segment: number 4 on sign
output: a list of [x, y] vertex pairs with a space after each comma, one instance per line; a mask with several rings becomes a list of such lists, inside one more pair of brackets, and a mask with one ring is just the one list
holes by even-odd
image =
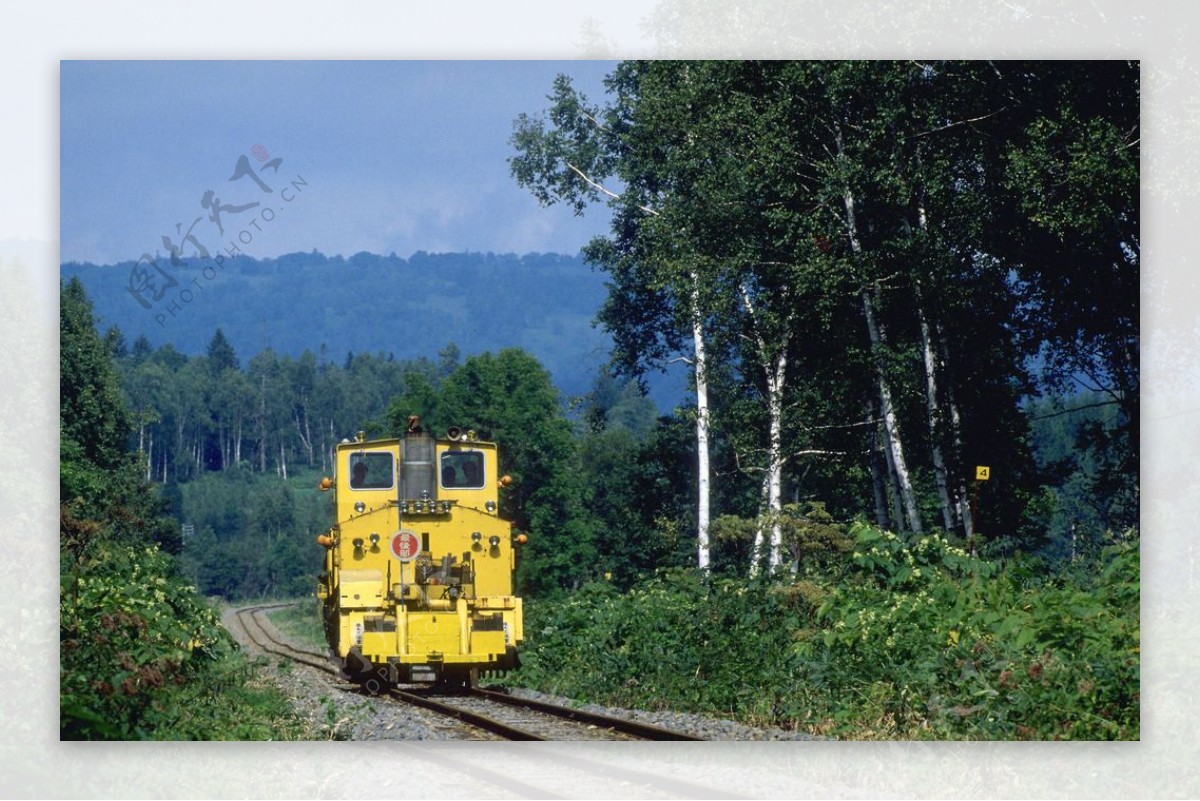
[[976, 480], [985, 481], [990, 479], [990, 466], [977, 466], [975, 476]]

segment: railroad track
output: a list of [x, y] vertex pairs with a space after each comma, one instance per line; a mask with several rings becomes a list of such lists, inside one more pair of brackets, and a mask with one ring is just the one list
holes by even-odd
[[[506, 740], [531, 741], [614, 740], [694, 741], [702, 739], [684, 733], [637, 722], [479, 688], [471, 688], [465, 693], [437, 696], [427, 688], [404, 687], [390, 690], [386, 697], [447, 716]], [[269, 611], [294, 604], [279, 603], [259, 605], [238, 609], [233, 613], [237, 623], [256, 647], [267, 653], [315, 668], [336, 677], [345, 677], [324, 653], [298, 647], [278, 636], [259, 619]]]
[[391, 695], [403, 701], [465, 722], [509, 740], [535, 741], [584, 740], [622, 740], [697, 741], [701, 739], [684, 733], [638, 722], [479, 688], [470, 688], [465, 694], [433, 697], [430, 693], [396, 689], [391, 691]]
[[278, 637], [268, 628], [263, 625], [258, 616], [272, 610], [297, 605], [293, 603], [277, 603], [241, 608], [234, 612], [235, 617], [247, 636], [256, 646], [264, 651], [280, 657], [316, 668], [332, 675], [340, 675], [340, 670], [332, 665], [330, 659], [325, 653], [298, 647], [287, 641]]

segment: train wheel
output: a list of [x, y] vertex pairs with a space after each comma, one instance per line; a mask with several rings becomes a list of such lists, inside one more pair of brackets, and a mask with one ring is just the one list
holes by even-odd
[[470, 675], [466, 673], [453, 673], [451, 674], [442, 674], [435, 682], [435, 691], [440, 694], [451, 695], [459, 695], [467, 693], [471, 685]]

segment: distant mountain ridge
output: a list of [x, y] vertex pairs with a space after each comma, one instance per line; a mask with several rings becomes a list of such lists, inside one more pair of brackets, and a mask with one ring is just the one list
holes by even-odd
[[611, 338], [592, 323], [606, 295], [604, 277], [575, 256], [557, 254], [415, 253], [408, 259], [362, 252], [348, 258], [312, 252], [262, 259], [241, 256], [217, 261], [193, 259], [172, 267], [169, 255], [158, 260], [104, 265], [71, 262], [60, 265], [63, 281], [78, 275], [94, 305], [101, 331], [116, 324], [130, 345], [142, 333], [156, 347], [169, 343], [185, 355], [203, 355], [217, 327], [221, 328], [244, 366], [250, 357], [269, 346], [277, 353], [297, 356], [306, 349], [339, 364], [350, 353], [391, 353], [398, 359], [435, 358], [452, 341], [465, 356], [517, 346], [537, 356], [566, 396], [589, 392], [596, 374], [609, 358]]

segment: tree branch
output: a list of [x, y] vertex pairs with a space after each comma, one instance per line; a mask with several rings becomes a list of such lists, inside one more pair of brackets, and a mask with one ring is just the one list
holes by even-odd
[[[622, 196], [611, 191], [598, 182], [593, 179], [569, 161], [564, 161], [565, 165], [580, 177], [584, 181], [598, 191], [615, 200], [622, 200]], [[633, 204], [639, 209], [653, 216], [659, 216], [659, 212], [649, 207], [639, 204]]]
[[1028, 418], [1030, 422], [1051, 418], [1079, 411], [1095, 408], [1114, 405], [1120, 405], [1120, 402], [1116, 400], [1108, 400], [1062, 410], [1050, 413]]
[[921, 133], [915, 134], [913, 138], [918, 138], [936, 133], [956, 127], [970, 124], [984, 120], [1008, 110], [1008, 105], [993, 112], [976, 117], [950, 123]]

